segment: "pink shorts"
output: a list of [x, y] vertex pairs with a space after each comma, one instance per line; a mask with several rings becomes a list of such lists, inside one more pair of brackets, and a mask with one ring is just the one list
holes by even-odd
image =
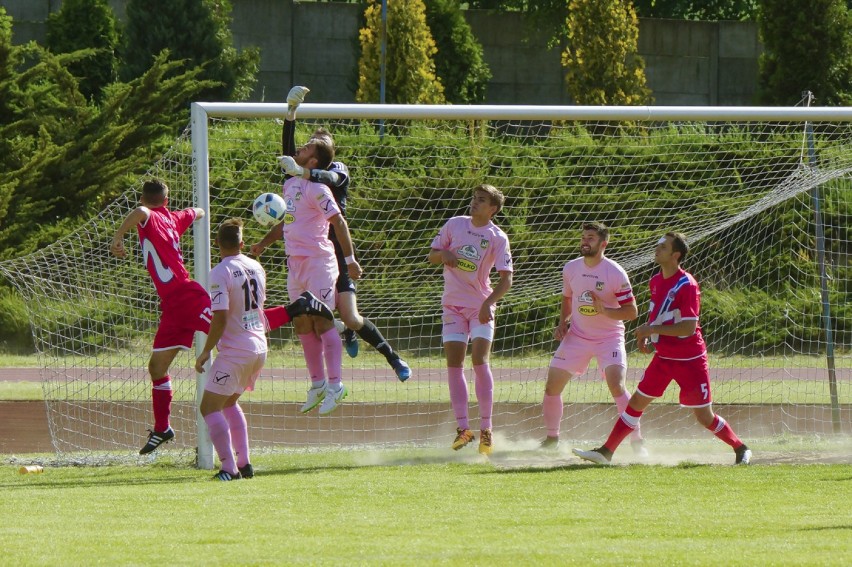
[[333, 256], [329, 258], [322, 258], [303, 256], [290, 256], [287, 260], [287, 267], [288, 271], [287, 286], [290, 302], [295, 301], [304, 291], [309, 291], [326, 304], [330, 309], [334, 310], [336, 306], [336, 295], [335, 286], [339, 274], [337, 264]]
[[[442, 317], [443, 325], [442, 332], [443, 342], [451, 342], [455, 341], [467, 343], [469, 338], [483, 338], [489, 341], [493, 342], [495, 330], [495, 322], [493, 318], [487, 324], [482, 324], [479, 320], [479, 313], [480, 309], [445, 305], [443, 309]], [[495, 309], [492, 308], [492, 316]]]
[[707, 406], [712, 403], [708, 363], [706, 354], [697, 358], [689, 360], [673, 360], [661, 358], [655, 355], [644, 373], [643, 377], [637, 386], [637, 391], [646, 397], [655, 398], [661, 397], [673, 379], [680, 387], [679, 403], [685, 407], [697, 408]]
[[153, 346], [154, 351], [170, 350], [175, 348], [190, 349], [193, 343], [194, 335], [197, 331], [208, 333], [212, 319], [211, 302], [209, 294], [198, 282], [190, 280], [161, 300], [161, 315], [159, 325], [154, 339]]
[[209, 370], [205, 390], [217, 394], [229, 397], [235, 394], [241, 394], [245, 391], [253, 391], [255, 383], [263, 368], [267, 357], [267, 353], [252, 353], [244, 351], [233, 351], [218, 352]]
[[551, 361], [550, 366], [556, 368], [567, 371], [574, 375], [583, 374], [588, 368], [590, 361], [594, 356], [597, 360], [598, 366], [602, 375], [606, 368], [614, 365], [627, 368], [627, 359], [624, 338], [620, 338], [600, 340], [590, 340], [579, 337], [569, 331], [560, 343]]

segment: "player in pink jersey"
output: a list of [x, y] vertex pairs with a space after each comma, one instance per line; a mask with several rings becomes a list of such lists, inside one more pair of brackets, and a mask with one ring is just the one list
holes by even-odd
[[[448, 370], [448, 380], [451, 402], [458, 426], [452, 448], [457, 451], [476, 439], [468, 424], [468, 386], [464, 374], [464, 364], [468, 341], [472, 339], [472, 362], [475, 375], [475, 387], [480, 419], [480, 454], [490, 455], [493, 449], [492, 430], [493, 388], [494, 381], [489, 362], [490, 351], [494, 336], [496, 303], [507, 293], [512, 284], [513, 266], [507, 235], [491, 221], [501, 210], [505, 200], [504, 195], [493, 186], [484, 184], [475, 188], [470, 207], [470, 216], [453, 217], [443, 226], [431, 245], [428, 261], [433, 264], [443, 264], [444, 290], [442, 299], [443, 315], [442, 335]], [[499, 282], [492, 288], [490, 278], [492, 267], [499, 273]]]
[[[347, 271], [353, 280], [360, 278], [362, 271], [357, 261], [348, 226], [330, 190], [326, 185], [298, 177], [291, 177], [284, 182], [283, 195], [287, 206], [283, 221], [272, 228], [262, 240], [250, 248], [255, 257], [272, 243], [283, 238], [287, 257], [287, 286], [291, 298], [304, 291], [310, 291], [317, 295], [333, 309], [336, 303], [335, 286], [339, 273], [334, 247], [327, 236], [332, 225], [344, 254]], [[301, 412], [306, 413], [318, 406], [320, 415], [327, 415], [336, 409], [349, 392], [342, 382], [342, 344], [332, 321], [312, 316], [295, 318], [294, 326], [301, 343], [312, 384]], [[327, 169], [334, 157], [334, 147], [327, 138], [312, 138], [295, 152], [294, 159], [299, 166], [306, 169]]]
[[[594, 356], [619, 411], [624, 412], [630, 398], [626, 388], [626, 374], [627, 362], [624, 334], [624, 321], [634, 320], [639, 313], [627, 273], [619, 264], [604, 255], [609, 239], [609, 229], [598, 221], [583, 224], [580, 245], [581, 257], [568, 262], [563, 269], [563, 294], [560, 319], [553, 336], [560, 344], [550, 363], [542, 406], [547, 436], [540, 446], [548, 450], [558, 448], [560, 426], [563, 415], [562, 392], [569, 381], [587, 370], [590, 361]], [[638, 427], [633, 434], [632, 443], [637, 454], [642, 457], [648, 456]]]
[[265, 362], [267, 354], [266, 327], [263, 310], [266, 294], [266, 274], [260, 263], [240, 253], [243, 247], [242, 231], [243, 225], [241, 219], [229, 219], [220, 224], [216, 241], [220, 252], [221, 262], [211, 270], [209, 278], [210, 296], [213, 316], [206, 342], [195, 363], [195, 370], [202, 373], [214, 347], [218, 348], [218, 353], [209, 370], [200, 408], [214, 446], [221, 462], [221, 469], [213, 478], [226, 481], [252, 477], [254, 473], [249, 460], [249, 446], [247, 422], [238, 401], [243, 392], [252, 390]]
[[[189, 208], [174, 213], [167, 208], [169, 188], [163, 181], [154, 179], [145, 182], [142, 188], [141, 205], [129, 213], [116, 232], [111, 243], [111, 252], [122, 259], [128, 255], [123, 242], [124, 235], [133, 228], [137, 228], [145, 265], [152, 279], [161, 301], [161, 315], [148, 367], [152, 382], [152, 402], [154, 417], [154, 427], [139, 454], [151, 453], [161, 444], [174, 438], [175, 434], [169, 423], [172, 395], [169, 368], [179, 350], [190, 350], [196, 330], [207, 334], [212, 316], [209, 295], [200, 284], [190, 279], [184, 264], [179, 241], [180, 237], [194, 221], [205, 214], [202, 208]], [[289, 306], [272, 308], [266, 312], [271, 328], [277, 328], [299, 314], [307, 312], [321, 314], [331, 320], [333, 314], [313, 296], [304, 296]]]
[[650, 279], [651, 300], [648, 323], [636, 328], [635, 333], [641, 353], [649, 353], [653, 344], [656, 351], [626, 409], [617, 420], [604, 446], [591, 450], [572, 449], [575, 455], [598, 464], [610, 464], [614, 452], [625, 437], [638, 427], [642, 413], [654, 399], [662, 396], [673, 379], [680, 388], [680, 405], [692, 409], [698, 422], [720, 439], [732, 447], [735, 453], [735, 464], [748, 465], [753, 453], [737, 436], [725, 420], [713, 412], [706, 348], [698, 321], [700, 310], [700, 290], [695, 278], [680, 267], [680, 262], [686, 258], [689, 248], [683, 234], [670, 232], [659, 240], [655, 250], [655, 261], [662, 269]]

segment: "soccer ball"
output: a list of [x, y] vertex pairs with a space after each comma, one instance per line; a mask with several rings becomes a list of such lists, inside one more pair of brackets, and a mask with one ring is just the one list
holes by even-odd
[[263, 193], [255, 199], [252, 209], [255, 218], [262, 226], [270, 226], [279, 223], [284, 217], [286, 210], [286, 205], [283, 197], [275, 193]]

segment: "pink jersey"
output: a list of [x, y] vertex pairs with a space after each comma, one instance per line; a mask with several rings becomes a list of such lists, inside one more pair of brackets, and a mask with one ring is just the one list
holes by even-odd
[[143, 256], [143, 262], [150, 274], [158, 294], [162, 298], [181, 286], [175, 285], [186, 282], [190, 279], [184, 264], [179, 242], [180, 237], [196, 219], [196, 211], [190, 208], [175, 212], [170, 212], [166, 206], [149, 209], [150, 215], [146, 221], [137, 225]]
[[493, 292], [490, 280], [490, 269], [494, 268], [499, 272], [513, 272], [512, 260], [507, 236], [501, 229], [491, 222], [482, 227], [474, 227], [470, 216], [452, 217], [443, 227], [430, 245], [432, 249], [452, 251], [458, 259], [458, 264], [454, 269], [445, 265], [443, 270], [445, 285], [442, 300], [442, 305], [480, 309], [484, 300]]
[[[651, 297], [649, 317], [649, 324], [658, 325], [670, 325], [685, 320], [698, 320], [700, 309], [700, 290], [697, 282], [692, 275], [679, 268], [672, 277], [663, 279], [662, 273], [655, 274], [650, 280], [650, 291]], [[651, 340], [655, 345], [657, 355], [662, 358], [678, 360], [687, 360], [699, 357], [705, 354], [706, 348], [699, 324], [693, 334], [683, 337], [652, 335]]]
[[341, 212], [330, 189], [324, 184], [316, 183], [297, 177], [293, 177], [284, 182], [283, 195], [286, 205], [286, 213], [284, 217], [283, 233], [286, 255], [291, 256], [311, 256], [325, 255], [336, 263], [334, 247], [329, 238], [329, 219]]
[[623, 321], [615, 320], [598, 313], [593, 306], [592, 292], [596, 293], [608, 308], [616, 308], [635, 300], [627, 273], [618, 263], [605, 257], [595, 267], [587, 267], [583, 257], [567, 262], [563, 269], [563, 296], [572, 298], [572, 306], [570, 332], [581, 338], [594, 341], [618, 338], [623, 338], [625, 327]]
[[266, 326], [263, 313], [266, 279], [265, 271], [258, 262], [242, 254], [224, 257], [221, 262], [211, 270], [209, 278], [211, 305], [213, 311], [228, 311], [227, 321], [224, 332], [217, 345], [220, 352], [225, 349], [231, 349], [256, 353], [267, 352], [267, 344], [265, 330]]

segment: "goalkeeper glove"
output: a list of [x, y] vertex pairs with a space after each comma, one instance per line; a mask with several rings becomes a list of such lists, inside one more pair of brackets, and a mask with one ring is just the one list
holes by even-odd
[[304, 102], [304, 97], [311, 91], [307, 87], [301, 86], [292, 87], [287, 96], [288, 111], [287, 112], [287, 119], [291, 121], [295, 120], [296, 111], [301, 103]]
[[305, 169], [297, 164], [292, 156], [279, 156], [277, 159], [282, 170], [287, 174], [294, 177], [302, 177]]

